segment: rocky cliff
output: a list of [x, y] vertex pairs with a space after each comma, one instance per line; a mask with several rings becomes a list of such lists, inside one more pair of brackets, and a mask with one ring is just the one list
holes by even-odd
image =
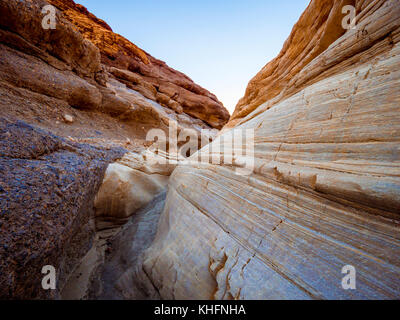
[[[195, 83], [184, 74], [169, 67], [162, 61], [156, 59], [120, 35], [113, 33], [111, 28], [106, 23], [87, 11], [87, 9], [71, 0], [50, 0], [49, 2], [62, 10], [65, 15], [81, 33], [85, 39], [89, 40], [99, 48], [102, 62], [111, 73], [122, 82], [127, 84], [130, 88], [141, 93], [147, 98], [155, 101], [179, 113], [183, 112], [206, 123], [215, 128], [221, 129], [229, 119], [229, 114], [215, 96]], [[124, 72], [122, 70], [131, 72]]]
[[[145, 161], [145, 151], [153, 142], [145, 140], [149, 129], [159, 129], [167, 132], [172, 123], [179, 132], [186, 130], [200, 131], [207, 128], [213, 136], [228, 120], [229, 114], [215, 96], [199, 86], [183, 74], [172, 69], [112, 31], [108, 25], [72, 1], [28, 1], [0, 0], [0, 236], [0, 299], [59, 298], [62, 290], [71, 274], [90, 249], [96, 247], [97, 232], [125, 222], [127, 218], [149, 202], [164, 189], [173, 167], [154, 167]], [[53, 265], [57, 271], [57, 291], [44, 291], [41, 285], [42, 269], [46, 265]], [[50, 29], [43, 23], [50, 12], [48, 4], [54, 5], [55, 27]]]
[[[398, 299], [400, 294], [400, 1], [368, 0], [341, 1], [313, 0], [296, 25], [278, 57], [264, 67], [250, 83], [245, 96], [240, 102], [221, 139], [227, 136], [230, 128], [255, 130], [254, 170], [251, 175], [236, 175], [235, 165], [211, 164], [180, 165], [171, 177], [165, 206], [154, 243], [146, 252], [140, 273], [151, 280], [152, 290], [166, 299]], [[344, 290], [342, 269], [350, 264], [356, 271], [356, 290]], [[346, 17], [342, 12], [343, 5], [353, 5], [356, 10], [356, 27], [344, 30], [341, 21]], [[214, 148], [219, 141], [214, 141], [203, 153]], [[234, 147], [234, 157], [242, 151]]]

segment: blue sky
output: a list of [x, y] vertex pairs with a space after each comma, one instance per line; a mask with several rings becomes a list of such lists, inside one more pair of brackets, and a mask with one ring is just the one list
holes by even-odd
[[264, 65], [278, 54], [294, 25], [309, 3], [310, 0], [162, 0], [76, 0], [110, 25], [114, 31], [122, 35], [155, 57], [166, 62], [170, 66], [184, 73], [197, 83], [217, 95], [231, 113], [244, 93], [249, 81]]

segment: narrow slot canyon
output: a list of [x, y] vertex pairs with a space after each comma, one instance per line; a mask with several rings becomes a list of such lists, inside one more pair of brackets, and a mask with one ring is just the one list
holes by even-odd
[[[399, 300], [400, 290], [400, 0], [312, 0], [295, 25], [278, 56], [264, 66], [250, 81], [244, 95], [231, 116], [217, 96], [112, 30], [108, 24], [72, 0], [0, 0], [0, 300]], [[43, 290], [43, 266], [53, 266], [56, 271], [56, 289]], [[357, 290], [343, 288], [343, 270], [350, 266], [357, 271]], [[43, 9], [46, 5], [55, 10], [56, 28], [43, 29]], [[343, 27], [344, 7], [354, 8], [356, 23], [347, 29]]]

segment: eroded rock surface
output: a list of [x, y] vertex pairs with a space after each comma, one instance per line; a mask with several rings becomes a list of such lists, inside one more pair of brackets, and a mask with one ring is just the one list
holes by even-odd
[[154, 163], [146, 157], [146, 153], [144, 154], [127, 153], [123, 158], [108, 166], [103, 183], [96, 197], [95, 205], [97, 216], [110, 219], [123, 220], [128, 218], [139, 209], [147, 205], [155, 196], [159, 194], [166, 188], [169, 178], [176, 165], [161, 165]]
[[226, 124], [229, 118], [229, 114], [215, 96], [195, 83], [184, 74], [169, 67], [162, 61], [156, 59], [136, 46], [120, 35], [113, 33], [111, 28], [105, 23], [90, 13], [82, 6], [71, 0], [49, 0], [50, 3], [60, 8], [66, 16], [79, 30], [85, 38], [89, 40], [99, 48], [102, 58], [102, 62], [107, 66], [112, 68], [107, 68], [113, 75], [129, 85], [133, 89], [138, 91], [151, 100], [157, 101], [169, 108], [181, 110], [191, 116], [202, 120], [211, 126], [219, 129]]
[[[155, 241], [146, 253], [143, 269], [163, 299], [398, 299], [400, 295], [400, 57], [400, 6], [398, 1], [335, 1], [313, 0], [294, 29], [281, 54], [254, 78], [221, 139], [227, 135], [230, 127], [255, 130], [255, 164], [253, 173], [248, 176], [235, 175], [235, 166], [205, 164], [178, 166], [170, 180], [166, 204]], [[357, 9], [357, 27], [353, 30], [342, 30], [341, 6], [353, 3]], [[357, 290], [344, 290], [342, 286], [342, 267], [353, 265], [357, 273]]]
[[[33, 127], [21, 121], [13, 122], [0, 118], [0, 258], [0, 298], [28, 299], [39, 298], [58, 298], [68, 276], [91, 247], [95, 231], [93, 203], [108, 164], [123, 156], [126, 150], [119, 148], [105, 150], [88, 145], [74, 143], [42, 130]], [[48, 264], [57, 268], [57, 290], [46, 291], [42, 289], [42, 268]]]
[[93, 299], [129, 300], [160, 299], [160, 295], [147, 276], [143, 271], [142, 266], [143, 254], [153, 241], [156, 234], [159, 219], [164, 207], [165, 203], [166, 192], [161, 192], [146, 206], [140, 209], [111, 241], [107, 251], [104, 256], [102, 262], [93, 274], [93, 280], [88, 287], [88, 298]]

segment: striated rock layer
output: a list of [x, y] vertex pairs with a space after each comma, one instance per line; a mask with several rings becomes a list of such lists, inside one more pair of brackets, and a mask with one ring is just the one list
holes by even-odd
[[[171, 177], [166, 202], [155, 241], [145, 255], [142, 269], [163, 299], [400, 299], [400, 33], [400, 1], [365, 0], [361, 1], [341, 1], [313, 0], [295, 27], [281, 54], [263, 69], [250, 84], [246, 96], [242, 99], [228, 128], [235, 125], [240, 129], [255, 129], [255, 168], [250, 176], [235, 175], [235, 166], [206, 164], [178, 166]], [[355, 30], [341, 30], [341, 6], [351, 3], [357, 7], [357, 24]], [[342, 286], [342, 268], [348, 265], [354, 266], [356, 273], [356, 290], [344, 290]]]

